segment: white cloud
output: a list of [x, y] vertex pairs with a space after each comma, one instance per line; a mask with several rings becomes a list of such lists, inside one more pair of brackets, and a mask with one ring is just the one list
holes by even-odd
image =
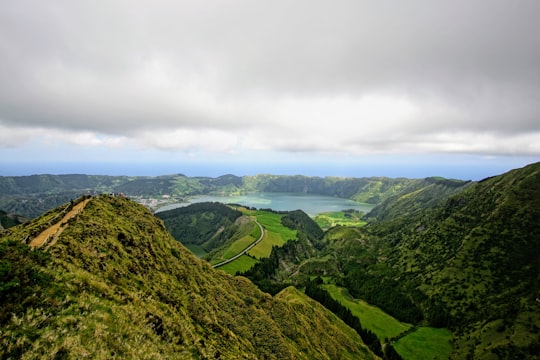
[[186, 129], [164, 130], [156, 130], [139, 134], [136, 138], [140, 146], [159, 149], [169, 151], [176, 151], [193, 152], [202, 151], [231, 153], [237, 150], [238, 139], [235, 133], [212, 129]]

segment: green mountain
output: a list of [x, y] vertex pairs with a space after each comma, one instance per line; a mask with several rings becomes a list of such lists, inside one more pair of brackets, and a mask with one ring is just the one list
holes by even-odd
[[[335, 227], [324, 235], [327, 245], [320, 257], [326, 256], [329, 262], [325, 267], [342, 269], [341, 277], [334, 277], [338, 283], [347, 287], [353, 296], [374, 304], [403, 321], [451, 328], [454, 333], [452, 358], [537, 358], [540, 353], [540, 220], [540, 162], [479, 182], [463, 184], [458, 183], [428, 184], [385, 201], [368, 216], [379, 219], [362, 228]], [[428, 196], [434, 186], [440, 187], [437, 196]]]
[[474, 183], [474, 182], [432, 177], [419, 180], [411, 183], [406, 186], [398, 193], [387, 198], [375, 207], [369, 214], [367, 218], [371, 220], [383, 221], [399, 217], [412, 216], [426, 211], [439, 205], [450, 196], [463, 190]]
[[377, 204], [391, 196], [401, 193], [404, 189], [421, 180], [402, 179], [391, 179], [382, 177], [364, 178], [350, 178], [264, 175], [237, 177], [233, 175], [224, 175], [216, 178], [202, 177], [190, 177], [180, 174], [149, 177], [105, 176], [73, 174], [75, 175], [40, 175], [0, 177], [0, 208], [12, 213], [20, 214], [32, 218], [73, 199], [85, 194], [104, 193], [123, 193], [133, 198], [161, 200], [162, 201], [179, 202], [190, 196], [209, 194], [239, 194], [253, 192], [283, 192], [308, 193], [333, 196]]
[[232, 238], [240, 226], [241, 221], [237, 221], [242, 215], [242, 213], [223, 204], [206, 202], [204, 203], [196, 203], [191, 205], [157, 213], [156, 216], [162, 219], [166, 227], [173, 237], [185, 245], [196, 245], [201, 246], [207, 253], [219, 247]]
[[231, 276], [196, 258], [167, 232], [163, 223], [142, 206], [125, 198], [102, 195], [97, 197], [83, 198], [50, 211], [26, 224], [8, 229], [0, 240], [0, 358], [41, 358], [67, 359], [71, 358], [212, 359], [369, 359], [376, 358], [366, 347], [356, 332], [319, 304], [293, 288], [285, 289], [274, 297], [260, 291], [247, 278]]
[[307, 285], [315, 276], [322, 276], [328, 282], [346, 288], [353, 298], [365, 300], [404, 322], [420, 326], [446, 327], [453, 332], [451, 359], [540, 358], [540, 212], [540, 162], [478, 182], [466, 182], [436, 178], [428, 178], [408, 186], [400, 193], [385, 200], [367, 216], [368, 224], [363, 227], [336, 226], [326, 231], [321, 241], [291, 241], [279, 248], [274, 248], [270, 256], [243, 273], [267, 292], [274, 292], [289, 284], [299, 287]]

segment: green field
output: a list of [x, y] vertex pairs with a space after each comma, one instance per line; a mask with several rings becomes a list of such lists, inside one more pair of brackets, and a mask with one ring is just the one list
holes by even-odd
[[244, 236], [237, 240], [228, 248], [227, 248], [223, 254], [223, 259], [229, 259], [239, 254], [240, 253], [259, 238], [261, 233], [259, 227], [252, 221], [253, 227], [252, 231], [249, 234]]
[[347, 226], [364, 226], [367, 222], [361, 219], [364, 214], [360, 212], [356, 211], [339, 211], [337, 212], [329, 212], [318, 214], [314, 219], [317, 224], [323, 229], [327, 229], [338, 225]]
[[338, 301], [343, 305], [350, 309], [353, 314], [359, 318], [363, 328], [370, 330], [377, 335], [377, 336], [382, 342], [387, 338], [391, 338], [397, 336], [412, 327], [412, 325], [400, 322], [380, 309], [367, 303], [362, 300], [353, 299], [347, 289], [332, 284], [322, 285], [334, 299]]
[[256, 258], [262, 258], [269, 257], [273, 245], [274, 246], [282, 246], [287, 240], [296, 239], [296, 231], [289, 229], [281, 224], [281, 219], [283, 215], [264, 211], [250, 211], [250, 215], [256, 216], [257, 220], [265, 229], [265, 236], [262, 241], [249, 251], [249, 255], [250, 255]]
[[[281, 219], [283, 215], [265, 211], [254, 210], [250, 210], [243, 208], [237, 208], [246, 215], [251, 216], [255, 216], [258, 222], [262, 225], [265, 230], [265, 235], [262, 241], [248, 252], [249, 256], [243, 256], [236, 260], [219, 268], [231, 274], [235, 274], [238, 271], [245, 271], [252, 267], [258, 261], [253, 258], [257, 259], [268, 257], [271, 252], [272, 246], [281, 246], [288, 240], [296, 238], [296, 231], [289, 229], [281, 224]], [[255, 225], [253, 231], [248, 235], [241, 238], [233, 243], [224, 253], [222, 259], [229, 259], [242, 251], [254, 241], [258, 239], [260, 235], [260, 231], [259, 227]], [[216, 259], [212, 262], [216, 263], [221, 260]]]
[[249, 269], [258, 262], [258, 261], [246, 255], [244, 255], [239, 258], [234, 261], [233, 261], [218, 268], [218, 269], [226, 272], [232, 275], [235, 275], [237, 271], [243, 272]]
[[405, 359], [413, 359], [417, 360], [430, 359], [448, 359], [450, 355], [452, 348], [450, 341], [452, 338], [452, 333], [447, 329], [423, 327], [400, 339], [393, 344], [393, 346], [398, 353]]

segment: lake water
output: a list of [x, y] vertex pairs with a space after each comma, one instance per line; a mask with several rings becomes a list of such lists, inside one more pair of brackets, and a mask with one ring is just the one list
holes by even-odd
[[192, 198], [189, 202], [172, 204], [159, 208], [157, 212], [169, 210], [179, 207], [186, 206], [193, 203], [206, 202], [234, 203], [249, 207], [254, 207], [258, 209], [264, 208], [268, 208], [279, 211], [290, 211], [300, 209], [312, 216], [325, 212], [331, 212], [349, 209], [354, 209], [366, 213], [368, 213], [375, 205], [357, 202], [351, 200], [328, 196], [302, 193], [252, 193], [252, 194], [233, 196], [225, 196], [205, 195]]

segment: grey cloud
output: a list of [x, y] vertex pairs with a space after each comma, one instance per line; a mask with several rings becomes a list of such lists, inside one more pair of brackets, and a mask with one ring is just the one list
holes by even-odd
[[[102, 1], [57, 2], [21, 1], [0, 3], [0, 121], [4, 124], [87, 130], [109, 134], [134, 135], [146, 129], [207, 128], [232, 131], [262, 124], [271, 129], [273, 107], [284, 98], [316, 99], [344, 95], [356, 98], [371, 94], [403, 96], [424, 107], [416, 118], [400, 125], [395, 131], [402, 137], [433, 134], [439, 131], [488, 133], [503, 137], [540, 131], [540, 31], [537, 16], [540, 12], [540, 3], [533, 0], [514, 2], [500, 0], [416, 1], [231, 1], [193, 2], [116, 2]], [[291, 143], [279, 145], [284, 149], [317, 150], [308, 138], [303, 146]], [[389, 136], [379, 141], [389, 148], [395, 139]]]

